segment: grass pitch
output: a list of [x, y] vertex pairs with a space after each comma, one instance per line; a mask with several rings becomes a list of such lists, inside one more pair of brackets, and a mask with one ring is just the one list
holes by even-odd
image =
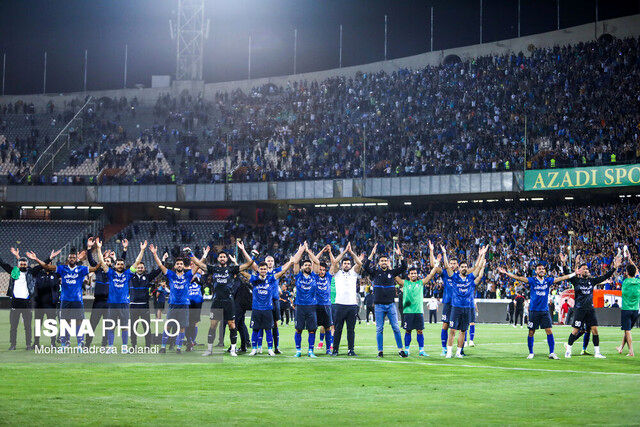
[[[638, 424], [640, 413], [640, 356], [629, 358], [615, 352], [622, 332], [617, 328], [601, 328], [601, 349], [608, 359], [599, 360], [589, 356], [562, 357], [569, 327], [554, 327], [556, 351], [562, 360], [547, 360], [548, 348], [543, 330], [536, 333], [536, 359], [527, 361], [526, 330], [505, 325], [476, 325], [476, 347], [465, 350], [469, 356], [463, 360], [440, 357], [440, 324], [427, 325], [425, 330], [427, 358], [418, 358], [414, 334], [411, 356], [405, 360], [398, 357], [390, 327], [385, 325], [385, 359], [376, 359], [375, 326], [362, 324], [356, 326], [356, 348], [359, 358], [331, 357], [319, 353], [318, 359], [294, 358], [293, 325], [280, 327], [282, 356], [223, 357], [222, 362], [202, 363], [202, 345], [193, 353], [138, 356], [124, 363], [105, 362], [107, 357], [92, 359], [90, 363], [42, 363], [38, 357], [25, 351], [22, 324], [18, 330], [18, 351], [8, 353], [8, 317], [5, 311], [0, 319], [0, 423], [11, 424], [243, 424], [247, 423], [325, 425], [438, 424]], [[197, 341], [205, 343], [209, 321], [203, 316]], [[574, 344], [574, 354], [580, 352], [582, 339]], [[346, 352], [345, 335], [341, 352]]]

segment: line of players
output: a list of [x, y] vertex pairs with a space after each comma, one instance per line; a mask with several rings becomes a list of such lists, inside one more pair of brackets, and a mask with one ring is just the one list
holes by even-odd
[[[302, 355], [302, 330], [308, 330], [308, 357], [314, 357], [315, 337], [319, 325], [329, 354], [338, 355], [342, 331], [346, 323], [349, 356], [354, 356], [355, 322], [358, 308], [357, 297], [357, 281], [362, 270], [370, 276], [374, 294], [378, 356], [382, 358], [384, 317], [389, 318], [400, 357], [407, 357], [411, 340], [411, 331], [416, 330], [420, 356], [427, 356], [424, 347], [423, 286], [439, 273], [443, 281], [442, 340], [443, 356], [452, 358], [455, 335], [458, 331], [456, 358], [462, 357], [466, 334], [469, 326], [472, 346], [475, 332], [475, 285], [481, 281], [486, 264], [486, 247], [481, 247], [476, 261], [470, 268], [466, 262], [448, 258], [445, 247], [436, 258], [433, 245], [429, 242], [431, 272], [420, 280], [415, 266], [408, 269], [398, 245], [394, 249], [399, 265], [392, 269], [388, 255], [382, 253], [374, 267], [377, 243], [366, 260], [354, 252], [350, 244], [335, 258], [329, 245], [315, 255], [305, 242], [283, 266], [275, 268], [273, 257], [268, 256], [261, 262], [254, 260], [239, 240], [236, 245], [246, 261], [241, 265], [225, 252], [218, 252], [215, 265], [205, 263], [209, 247], [199, 259], [187, 248], [185, 253], [189, 260], [177, 257], [171, 270], [159, 259], [156, 246], [148, 245], [158, 268], [147, 275], [141, 260], [148, 242], [141, 243], [139, 253], [131, 268], [125, 268], [124, 258], [113, 261], [114, 253], [102, 254], [102, 242], [98, 239], [89, 239], [89, 258], [93, 249], [98, 261], [89, 267], [78, 265], [78, 253], [68, 254], [66, 264], [52, 265], [50, 259], [45, 262], [29, 251], [27, 257], [37, 262], [42, 269], [60, 274], [61, 280], [60, 316], [67, 319], [83, 317], [81, 282], [89, 272], [104, 273], [104, 280], [109, 284], [106, 306], [92, 308], [106, 308], [110, 320], [125, 322], [131, 319], [130, 311], [136, 303], [130, 300], [136, 289], [143, 289], [147, 296], [146, 315], [148, 319], [148, 290], [152, 279], [161, 272], [166, 276], [170, 290], [168, 319], [174, 319], [181, 327], [174, 343], [179, 353], [186, 332], [188, 347], [196, 341], [195, 318], [189, 319], [190, 309], [200, 317], [199, 305], [190, 299], [190, 290], [200, 289], [196, 274], [199, 269], [212, 275], [213, 294], [206, 356], [211, 354], [219, 319], [218, 309], [229, 328], [231, 342], [230, 355], [236, 356], [237, 332], [232, 293], [232, 278], [242, 274], [252, 287], [251, 355], [257, 354], [261, 346], [262, 336], [266, 335], [268, 355], [279, 354], [277, 332], [279, 280], [289, 269], [293, 268], [296, 289], [295, 344], [297, 358]], [[550, 358], [556, 359], [550, 314], [547, 309], [549, 289], [553, 283], [569, 280], [575, 288], [575, 318], [564, 357], [571, 357], [571, 346], [586, 324], [593, 335], [596, 358], [605, 358], [600, 352], [596, 317], [592, 301], [593, 287], [609, 278], [621, 264], [622, 257], [617, 255], [609, 272], [599, 277], [590, 277], [586, 263], [579, 263], [575, 272], [556, 278], [546, 276], [545, 265], [537, 264], [534, 277], [516, 276], [499, 267], [499, 272], [528, 285], [532, 291], [529, 317], [528, 358], [533, 358], [534, 333], [537, 328], [546, 329]], [[406, 332], [404, 346], [397, 319], [397, 309], [394, 302], [396, 285], [403, 287], [403, 326]], [[623, 306], [623, 340], [619, 352], [626, 343], [633, 354], [630, 330], [634, 320]], [[164, 333], [160, 352], [164, 354], [169, 337]], [[634, 278], [633, 263], [627, 267], [627, 278]], [[108, 345], [113, 346], [113, 333], [106, 336]], [[26, 260], [19, 259], [19, 270], [25, 269]], [[329, 256], [329, 264], [321, 261], [323, 255]], [[123, 344], [127, 344], [126, 330], [123, 334]], [[82, 344], [82, 336], [77, 336], [78, 344]]]

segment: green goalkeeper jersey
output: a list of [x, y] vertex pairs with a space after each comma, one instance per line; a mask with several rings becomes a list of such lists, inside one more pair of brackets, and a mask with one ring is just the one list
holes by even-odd
[[408, 313], [423, 314], [423, 299], [424, 285], [421, 280], [414, 282], [407, 280], [403, 280], [403, 313], [408, 314]]

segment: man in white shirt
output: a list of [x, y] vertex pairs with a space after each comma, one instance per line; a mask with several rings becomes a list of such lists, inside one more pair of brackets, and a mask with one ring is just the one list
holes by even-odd
[[433, 297], [428, 300], [427, 307], [429, 311], [429, 323], [437, 323], [437, 313], [438, 303], [437, 298]]
[[[348, 356], [357, 356], [354, 350], [355, 332], [356, 317], [359, 309], [357, 296], [359, 272], [361, 271], [362, 263], [360, 259], [353, 251], [349, 242], [347, 246], [335, 259], [329, 250], [331, 261], [330, 274], [333, 276], [335, 288], [335, 314], [334, 321], [335, 331], [332, 356], [337, 356], [338, 354], [342, 331], [345, 321], [347, 326]], [[347, 253], [351, 255], [352, 259], [344, 258]], [[356, 265], [352, 267], [352, 262]]]

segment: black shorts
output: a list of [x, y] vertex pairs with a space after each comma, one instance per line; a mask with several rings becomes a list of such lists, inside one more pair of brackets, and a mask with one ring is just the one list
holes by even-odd
[[475, 325], [476, 316], [476, 312], [475, 307], [471, 307], [469, 310], [469, 323], [474, 323]]
[[333, 324], [332, 305], [316, 305], [316, 312], [317, 324], [327, 329], [334, 325]]
[[266, 329], [272, 329], [274, 323], [272, 310], [251, 310], [251, 316], [250, 327], [255, 330]]
[[130, 308], [129, 304], [123, 303], [109, 303], [108, 314], [108, 319], [115, 321], [119, 320], [121, 324], [126, 323], [130, 318]]
[[80, 320], [84, 319], [83, 301], [61, 301], [60, 306], [60, 319], [71, 320], [73, 319]]
[[589, 328], [594, 326], [598, 326], [598, 324], [594, 308], [587, 308], [585, 309], [575, 309], [574, 314], [573, 327], [579, 329], [582, 327]]
[[469, 312], [472, 308], [464, 307], [451, 307], [451, 314], [449, 324], [452, 329], [459, 330], [464, 332], [468, 329], [470, 315]]
[[[230, 300], [224, 300], [218, 301], [214, 300], [211, 305], [210, 319], [222, 320], [226, 322], [235, 320], [235, 308], [233, 302]], [[222, 310], [222, 319], [218, 319], [219, 315], [216, 316], [215, 311]]]
[[335, 320], [337, 317], [337, 311], [338, 305], [336, 304], [331, 304], [331, 310], [332, 320]]
[[315, 331], [317, 328], [317, 322], [316, 305], [299, 305], [296, 307], [295, 324], [295, 329], [299, 331], [305, 330], [310, 331]]
[[548, 311], [529, 311], [529, 316], [527, 325], [529, 330], [544, 329], [552, 328], [552, 322], [551, 317]]
[[189, 323], [194, 325], [198, 322], [200, 321], [201, 316], [201, 312], [202, 302], [200, 302], [190, 301], [189, 310]]
[[162, 302], [155, 302], [155, 304], [154, 304], [156, 309], [164, 310], [165, 306], [165, 301], [160, 301]]
[[442, 310], [441, 321], [444, 323], [448, 323], [450, 322], [451, 314], [451, 310], [452, 308], [450, 303], [443, 303], [442, 306]]
[[280, 321], [280, 303], [279, 299], [275, 299], [271, 302], [273, 302], [273, 316], [274, 322], [277, 322], [279, 319]]
[[172, 319], [178, 322], [180, 328], [185, 328], [188, 326], [189, 312], [189, 305], [175, 304], [169, 304], [169, 309], [167, 313], [167, 318], [166, 316], [167, 321]]
[[422, 313], [403, 313], [403, 329], [408, 331], [415, 330], [424, 330], [424, 317]]
[[629, 331], [632, 329], [638, 318], [639, 313], [635, 310], [621, 310], [621, 330], [625, 331]]

